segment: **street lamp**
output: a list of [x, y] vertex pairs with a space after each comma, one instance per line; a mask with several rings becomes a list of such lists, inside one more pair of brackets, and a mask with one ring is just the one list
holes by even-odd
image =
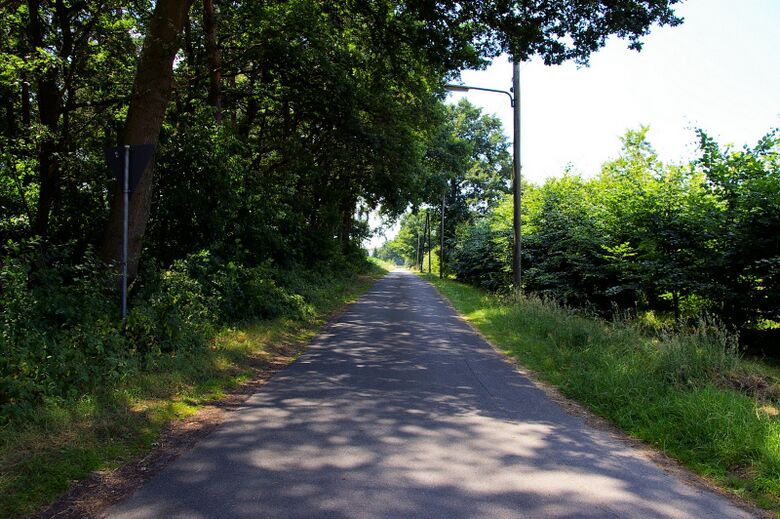
[[520, 95], [519, 62], [513, 62], [513, 86], [511, 92], [497, 89], [451, 84], [445, 84], [446, 91], [461, 92], [466, 92], [474, 90], [505, 94], [509, 97], [513, 112], [513, 128], [514, 132], [513, 147], [513, 177], [512, 181], [513, 203], [513, 233], [514, 237], [513, 258], [513, 283], [516, 290], [521, 289], [522, 271], [521, 253], [522, 249], [521, 224], [521, 169], [522, 171], [520, 144], [521, 140], [520, 127]]

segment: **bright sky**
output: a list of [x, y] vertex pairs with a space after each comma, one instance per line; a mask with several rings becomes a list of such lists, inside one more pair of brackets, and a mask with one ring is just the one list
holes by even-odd
[[[642, 52], [629, 51], [625, 42], [615, 38], [591, 58], [590, 67], [578, 69], [573, 63], [548, 67], [539, 60], [521, 64], [521, 139], [523, 175], [532, 182], [542, 182], [546, 177], [560, 175], [568, 162], [586, 176], [597, 173], [601, 163], [617, 155], [620, 148], [619, 138], [626, 130], [644, 124], [650, 126], [649, 138], [663, 160], [679, 162], [692, 158], [695, 151], [695, 128], [701, 127], [720, 142], [752, 145], [771, 128], [780, 125], [780, 0], [687, 0], [675, 10], [686, 20], [678, 27], [655, 28], [646, 39]], [[511, 64], [502, 56], [485, 71], [464, 71], [463, 84], [509, 90], [511, 86]], [[475, 91], [449, 94], [450, 102], [464, 97], [503, 119], [506, 134], [512, 136], [512, 113], [506, 96]]]
[[[628, 43], [617, 39], [610, 40], [606, 47], [591, 57], [590, 67], [578, 69], [573, 63], [549, 67], [537, 60], [521, 64], [522, 172], [524, 177], [537, 184], [548, 177], [560, 175], [568, 163], [586, 176], [595, 175], [604, 161], [616, 157], [620, 149], [619, 138], [627, 129], [650, 125], [649, 139], [663, 160], [677, 162], [687, 161], [695, 156], [695, 128], [702, 128], [721, 143], [753, 145], [772, 128], [780, 124], [780, 0], [687, 0], [675, 10], [686, 21], [676, 28], [654, 28], [640, 53], [626, 49]], [[512, 136], [512, 110], [505, 95], [471, 91], [449, 94], [448, 101], [454, 102], [463, 97], [502, 119], [506, 134]], [[508, 90], [511, 86], [511, 65], [505, 57], [500, 57], [485, 71], [464, 71], [462, 84]], [[376, 237], [368, 247], [380, 245], [385, 238]], [[398, 231], [395, 226], [386, 233], [389, 239]]]

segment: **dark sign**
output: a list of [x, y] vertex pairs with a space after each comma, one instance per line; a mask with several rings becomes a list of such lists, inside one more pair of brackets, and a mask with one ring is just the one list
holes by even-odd
[[[140, 145], [130, 145], [130, 152], [129, 175], [129, 185], [130, 193], [134, 191], [155, 151], [155, 145], [151, 144], [144, 144]], [[125, 146], [117, 146], [116, 147], [106, 148], [105, 153], [106, 159], [112, 171], [120, 186], [123, 186]]]

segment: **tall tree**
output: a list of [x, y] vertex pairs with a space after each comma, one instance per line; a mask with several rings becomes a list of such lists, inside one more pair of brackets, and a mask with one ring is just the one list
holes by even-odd
[[221, 83], [222, 77], [221, 62], [221, 58], [217, 40], [217, 22], [214, 5], [214, 0], [203, 0], [203, 24], [205, 36], [209, 70], [209, 91], [208, 100], [214, 111], [214, 116], [217, 123], [221, 123], [222, 119], [222, 92]]
[[[121, 142], [125, 144], [151, 144], [156, 145], [170, 96], [173, 76], [173, 61], [180, 47], [180, 36], [191, 0], [157, 0], [146, 34], [135, 77], [132, 94]], [[136, 273], [144, 234], [150, 213], [153, 179], [154, 161], [148, 165], [131, 198], [129, 212], [129, 260], [128, 271], [131, 277]], [[122, 210], [123, 198], [121, 190], [117, 189], [111, 201], [109, 218], [106, 228], [102, 247], [104, 259], [117, 263], [122, 257], [123, 214]]]

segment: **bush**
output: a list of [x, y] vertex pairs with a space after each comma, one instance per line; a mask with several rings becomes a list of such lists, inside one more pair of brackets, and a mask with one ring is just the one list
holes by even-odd
[[43, 398], [61, 398], [72, 397], [106, 378], [119, 378], [126, 370], [128, 362], [125, 343], [117, 324], [115, 304], [108, 296], [114, 278], [100, 263], [90, 249], [85, 252], [77, 264], [68, 260], [75, 254], [71, 246], [51, 247], [44, 253], [37, 241], [9, 243], [6, 249], [7, 254], [0, 269], [0, 381], [0, 418], [22, 414]]
[[156, 357], [199, 351], [206, 347], [222, 325], [278, 317], [303, 318], [311, 314], [311, 300], [321, 297], [322, 282], [308, 274], [275, 270], [268, 264], [249, 266], [226, 261], [205, 250], [174, 262], [168, 270], [147, 264], [131, 287], [131, 305], [124, 333], [119, 319], [116, 275], [99, 261], [90, 249], [79, 255], [74, 245], [42, 247], [36, 240], [22, 243], [8, 243], [0, 274], [0, 421], [27, 414], [45, 399], [72, 399], [153, 365]]

